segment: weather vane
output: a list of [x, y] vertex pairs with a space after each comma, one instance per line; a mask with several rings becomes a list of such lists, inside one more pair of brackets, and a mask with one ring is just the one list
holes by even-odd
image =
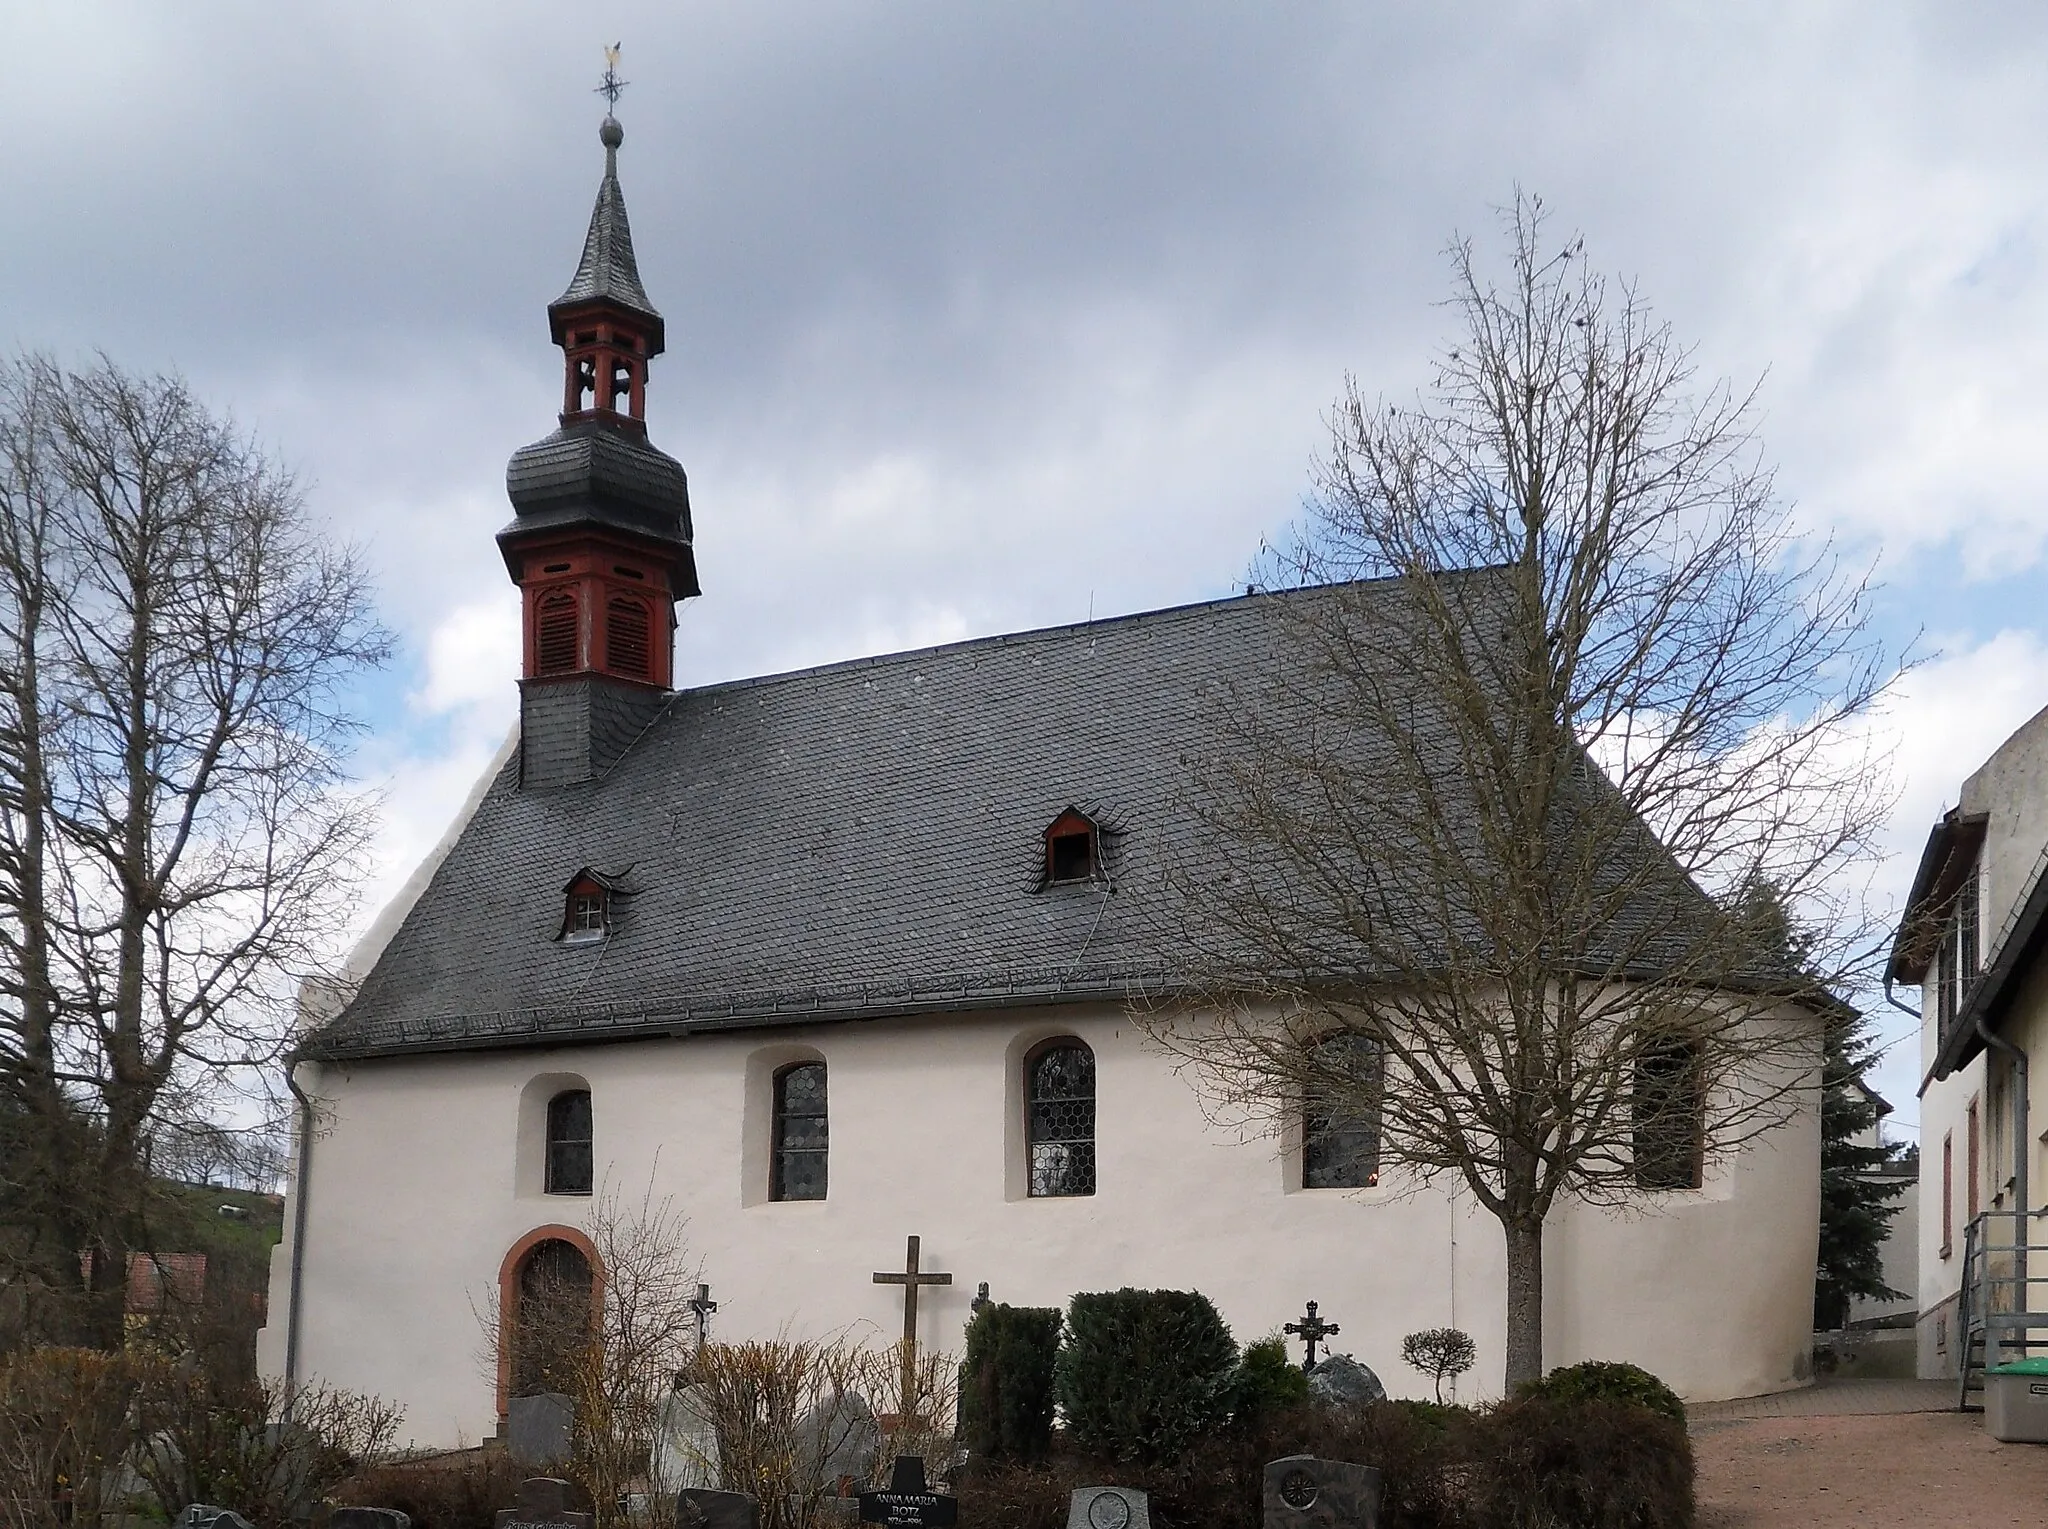
[[608, 103], [608, 114], [614, 111], [619, 96], [629, 83], [619, 77], [618, 72], [622, 43], [616, 42], [604, 49], [607, 67], [600, 84], [594, 92], [606, 95]]

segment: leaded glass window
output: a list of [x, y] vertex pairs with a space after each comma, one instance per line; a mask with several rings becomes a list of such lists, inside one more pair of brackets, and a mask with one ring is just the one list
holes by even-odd
[[1378, 1182], [1381, 1131], [1379, 1099], [1383, 1073], [1381, 1051], [1370, 1038], [1354, 1034], [1338, 1034], [1313, 1043], [1308, 1050], [1303, 1111], [1303, 1187], [1308, 1188], [1359, 1188], [1375, 1186]]
[[823, 1062], [809, 1062], [783, 1068], [774, 1076], [773, 1141], [770, 1195], [773, 1200], [824, 1200], [828, 1193], [828, 1151], [827, 1072]]
[[593, 1118], [591, 1096], [585, 1089], [559, 1093], [548, 1101], [545, 1186], [546, 1193], [587, 1195], [593, 1192]]
[[1027, 1066], [1030, 1194], [1035, 1197], [1092, 1195], [1096, 1188], [1095, 1117], [1095, 1059], [1091, 1050], [1078, 1040], [1058, 1041], [1036, 1053]]

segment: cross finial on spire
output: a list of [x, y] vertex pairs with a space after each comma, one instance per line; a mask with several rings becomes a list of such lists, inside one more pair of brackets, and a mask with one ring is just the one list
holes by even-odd
[[620, 78], [617, 71], [621, 56], [622, 43], [616, 42], [604, 48], [607, 67], [600, 84], [594, 91], [606, 96], [608, 103], [608, 117], [614, 111], [619, 96], [630, 83]]

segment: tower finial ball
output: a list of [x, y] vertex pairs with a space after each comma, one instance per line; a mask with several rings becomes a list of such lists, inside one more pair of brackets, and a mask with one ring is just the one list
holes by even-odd
[[607, 116], [602, 123], [600, 130], [600, 142], [608, 149], [617, 149], [623, 142], [623, 128], [614, 118]]

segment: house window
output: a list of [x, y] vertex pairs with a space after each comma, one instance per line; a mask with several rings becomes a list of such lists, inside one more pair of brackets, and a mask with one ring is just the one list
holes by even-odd
[[600, 891], [580, 891], [571, 893], [564, 937], [571, 941], [602, 939], [606, 931], [606, 910], [604, 894]]
[[823, 1062], [805, 1062], [782, 1068], [774, 1077], [773, 1118], [774, 1147], [771, 1168], [770, 1198], [774, 1200], [822, 1200], [827, 1197], [828, 1159], [827, 1070]]
[[1045, 831], [1046, 862], [1045, 876], [1048, 883], [1079, 882], [1093, 879], [1098, 874], [1099, 860], [1097, 827], [1093, 820], [1070, 806]]
[[1029, 1191], [1032, 1197], [1092, 1196], [1096, 1189], [1095, 1113], [1095, 1059], [1089, 1047], [1076, 1039], [1063, 1039], [1040, 1048], [1030, 1059], [1026, 1068], [1029, 1159]]
[[586, 1090], [570, 1090], [555, 1095], [548, 1103], [547, 1116], [544, 1192], [551, 1194], [590, 1195], [593, 1187], [593, 1116], [591, 1094]]
[[1635, 1060], [1632, 1111], [1632, 1128], [1635, 1177], [1638, 1187], [1647, 1190], [1683, 1190], [1701, 1187], [1705, 1101], [1702, 1059], [1698, 1044], [1683, 1040], [1665, 1040], [1650, 1044]]
[[1967, 1219], [1974, 1222], [1980, 1211], [1981, 1157], [1979, 1111], [1978, 1100], [1973, 1097], [1968, 1104], [1966, 1114], [1966, 1195]]
[[544, 676], [575, 671], [578, 665], [579, 601], [574, 590], [558, 589], [540, 595], [535, 605], [535, 674]]
[[615, 596], [607, 604], [606, 640], [607, 668], [615, 674], [636, 679], [651, 679], [651, 625], [647, 605], [641, 600], [625, 596]]
[[1953, 1249], [1953, 1141], [1951, 1132], [1944, 1135], [1942, 1146], [1940, 1225], [1941, 1237], [1939, 1256], [1943, 1259], [1951, 1258]]
[[1324, 1038], [1308, 1047], [1303, 1105], [1302, 1184], [1304, 1188], [1360, 1188], [1376, 1186], [1379, 1177], [1381, 1056], [1378, 1046], [1364, 1035], [1342, 1034]]

